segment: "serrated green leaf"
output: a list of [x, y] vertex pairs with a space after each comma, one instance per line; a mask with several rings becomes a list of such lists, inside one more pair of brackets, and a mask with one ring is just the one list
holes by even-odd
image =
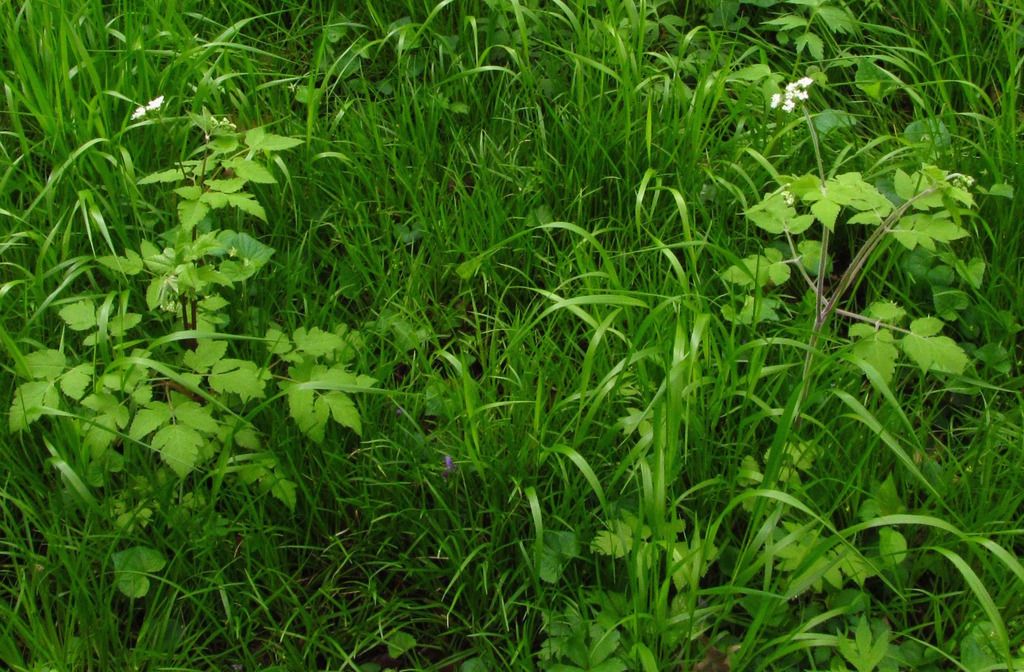
[[898, 325], [906, 315], [906, 311], [896, 303], [889, 301], [876, 301], [869, 305], [864, 314], [868, 317], [876, 319], [891, 325]]
[[293, 386], [288, 389], [287, 396], [290, 414], [300, 430], [318, 444], [323, 442], [327, 422], [330, 416], [330, 406], [311, 389], [301, 389]]
[[125, 256], [109, 255], [97, 258], [97, 262], [110, 269], [128, 276], [133, 276], [142, 272], [144, 266], [141, 255], [130, 249], [126, 251]]
[[736, 311], [732, 306], [727, 304], [722, 307], [722, 313], [726, 320], [741, 324], [755, 324], [764, 321], [776, 321], [780, 319], [776, 309], [781, 305], [780, 301], [767, 297], [756, 299], [752, 296], [747, 296], [740, 310]]
[[794, 208], [787, 204], [782, 192], [766, 195], [760, 203], [745, 210], [744, 214], [750, 221], [760, 228], [772, 234], [781, 234], [787, 230], [789, 222], [797, 216]]
[[192, 400], [175, 404], [172, 411], [176, 422], [206, 434], [216, 434], [220, 426], [212, 416], [211, 409]]
[[112, 420], [112, 426], [121, 429], [127, 425], [131, 416], [130, 412], [119, 399], [109, 392], [104, 391], [91, 394], [82, 399], [81, 405], [94, 411], [99, 416], [104, 416]]
[[835, 231], [835, 225], [841, 207], [836, 203], [829, 199], [825, 198], [813, 203], [811, 207], [811, 211], [822, 224], [831, 231]]
[[362, 436], [361, 420], [357, 409], [351, 398], [343, 392], [334, 391], [327, 393], [322, 396], [323, 401], [327, 404], [330, 409], [332, 418], [339, 424], [352, 430], [358, 435]]
[[[144, 185], [158, 183], [163, 183], [176, 182], [183, 179], [187, 176], [183, 170], [179, 168], [173, 168], [152, 173], [138, 180], [137, 185]], [[190, 172], [187, 168], [186, 171]]]
[[269, 372], [259, 368], [252, 362], [246, 360], [234, 359], [220, 359], [212, 366], [209, 377], [210, 386], [215, 390], [221, 393], [233, 393], [238, 395], [244, 404], [252, 399], [264, 398], [265, 394], [265, 384], [269, 377]]
[[179, 221], [183, 229], [187, 232], [192, 231], [203, 219], [209, 213], [209, 207], [204, 203], [198, 200], [181, 200], [178, 205], [178, 209]]
[[283, 151], [301, 145], [303, 141], [299, 139], [268, 133], [261, 127], [251, 129], [246, 133], [245, 140], [246, 145], [251, 149], [255, 151]]
[[227, 341], [221, 340], [203, 339], [198, 345], [195, 350], [186, 351], [183, 358], [184, 364], [193, 370], [200, 373], [204, 373], [217, 362], [223, 358], [227, 349]]
[[199, 199], [199, 201], [207, 205], [212, 209], [220, 209], [230, 205], [228, 194], [217, 191], [209, 191], [202, 194]]
[[255, 199], [251, 194], [245, 193], [238, 193], [234, 194], [224, 194], [229, 205], [233, 206], [244, 212], [256, 217], [266, 222], [266, 214], [264, 209]]
[[147, 594], [150, 586], [150, 581], [146, 575], [161, 571], [166, 566], [166, 559], [160, 551], [149, 547], [137, 546], [112, 554], [118, 590], [130, 598], [141, 598]]
[[181, 198], [186, 200], [193, 201], [199, 200], [203, 194], [203, 190], [197, 185], [186, 185], [173, 189], [172, 191]]
[[271, 495], [283, 503], [290, 511], [294, 512], [297, 500], [296, 495], [296, 485], [293, 481], [280, 477], [275, 477], [270, 489]]
[[195, 468], [198, 458], [200, 449], [204, 442], [202, 435], [194, 429], [183, 425], [171, 424], [163, 427], [153, 436], [151, 444], [153, 449], [157, 451], [170, 468], [181, 478], [185, 477]]
[[137, 411], [132, 421], [128, 434], [131, 439], [139, 441], [170, 421], [171, 417], [170, 407], [165, 403], [155, 403]]
[[66, 305], [60, 310], [58, 314], [71, 329], [77, 331], [84, 331], [92, 329], [96, 326], [96, 314], [94, 302], [90, 299], [85, 299]]
[[66, 356], [59, 350], [47, 349], [33, 352], [25, 356], [24, 360], [27, 370], [28, 377], [36, 379], [54, 380], [64, 372], [66, 365]]
[[16, 389], [9, 413], [9, 429], [13, 432], [23, 431], [30, 424], [44, 415], [47, 408], [56, 409], [59, 405], [59, 394], [53, 382], [49, 381], [35, 381], [23, 383]]
[[818, 36], [810, 32], [806, 32], [795, 39], [794, 44], [798, 54], [806, 49], [813, 59], [821, 61], [824, 57], [824, 43]]
[[912, 321], [910, 325], [910, 331], [915, 335], [921, 337], [929, 337], [940, 333], [944, 325], [942, 321], [932, 317], [924, 317]]
[[259, 434], [252, 426], [246, 426], [237, 430], [233, 436], [234, 443], [238, 446], [249, 450], [256, 451], [260, 449], [261, 445]]
[[323, 331], [315, 326], [310, 330], [300, 327], [293, 334], [292, 339], [295, 345], [296, 349], [314, 357], [322, 357], [344, 347], [344, 342], [341, 337], [333, 333]]
[[74, 400], [79, 400], [83, 397], [89, 386], [92, 380], [93, 372], [93, 365], [88, 363], [83, 363], [69, 370], [60, 377], [60, 386], [65, 395]]
[[276, 184], [277, 180], [269, 170], [262, 163], [248, 159], [239, 158], [223, 162], [224, 167], [233, 170], [239, 178], [259, 184]]
[[118, 314], [111, 318], [108, 324], [108, 333], [115, 338], [120, 338], [129, 330], [141, 323], [142, 316], [140, 314], [128, 312], [129, 313]]
[[270, 354], [280, 356], [284, 355], [292, 351], [292, 346], [290, 340], [286, 334], [275, 328], [269, 328], [264, 338]]
[[941, 336], [922, 337], [914, 334], [908, 334], [899, 342], [905, 354], [919, 366], [923, 372], [934, 371], [943, 373], [962, 374], [969, 363], [969, 358], [959, 345], [949, 337]]

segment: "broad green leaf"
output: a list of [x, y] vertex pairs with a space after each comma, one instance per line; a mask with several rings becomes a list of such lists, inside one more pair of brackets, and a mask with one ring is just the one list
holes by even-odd
[[238, 395], [244, 404], [252, 399], [264, 398], [265, 393], [265, 384], [269, 377], [269, 372], [259, 368], [252, 362], [245, 360], [227, 358], [219, 360], [212, 366], [209, 377], [209, 384], [216, 391], [222, 393], [233, 393]]
[[944, 325], [942, 321], [933, 317], [924, 317], [912, 321], [910, 325], [910, 331], [915, 335], [921, 337], [929, 337], [940, 333]]
[[33, 352], [24, 357], [24, 361], [27, 368], [27, 373], [29, 377], [36, 379], [54, 380], [64, 372], [66, 365], [66, 356], [59, 350], [47, 349]]
[[932, 297], [936, 314], [944, 320], [951, 321], [958, 319], [960, 312], [968, 308], [971, 302], [967, 294], [962, 291], [945, 287], [933, 287]]
[[884, 562], [892, 567], [901, 564], [906, 557], [908, 546], [906, 539], [899, 531], [893, 528], [884, 527], [879, 530], [879, 552]]
[[199, 373], [204, 373], [217, 362], [224, 358], [227, 348], [227, 341], [221, 340], [204, 339], [200, 341], [195, 350], [186, 351], [183, 358], [184, 364], [193, 370]]
[[133, 276], [141, 273], [144, 267], [142, 258], [138, 253], [130, 249], [126, 251], [125, 256], [109, 255], [97, 258], [97, 262], [104, 266], [113, 270], [129, 276]]
[[574, 532], [568, 531], [545, 530], [541, 546], [538, 569], [540, 578], [547, 583], [556, 583], [561, 577], [568, 562], [579, 555], [579, 545], [577, 536]]
[[178, 212], [180, 224], [185, 231], [192, 231], [203, 219], [209, 213], [209, 207], [204, 203], [198, 200], [181, 200], [178, 205]]
[[333, 333], [323, 331], [316, 327], [308, 330], [300, 326], [293, 334], [293, 339], [296, 349], [315, 357], [325, 356], [345, 346], [341, 337]]
[[800, 256], [800, 260], [804, 268], [812, 277], [816, 277], [819, 271], [819, 267], [821, 262], [821, 252], [822, 250], [820, 241], [812, 240], [802, 240], [796, 245]]
[[206, 434], [215, 434], [219, 428], [219, 424], [212, 416], [210, 408], [193, 401], [186, 401], [175, 404], [172, 411], [177, 423], [191, 428]]
[[1006, 198], [1012, 200], [1014, 196], [1014, 191], [1013, 186], [1007, 183], [995, 183], [987, 191], [987, 195]]
[[137, 411], [132, 421], [128, 434], [131, 439], [139, 441], [170, 421], [171, 417], [170, 407], [165, 403], [157, 402]]
[[136, 546], [117, 553], [112, 556], [118, 588], [122, 593], [131, 598], [141, 598], [147, 594], [150, 586], [150, 581], [146, 575], [161, 571], [166, 566], [166, 559], [160, 551], [149, 547]]
[[222, 132], [211, 139], [206, 145], [212, 152], [219, 154], [227, 154], [235, 151], [239, 145], [238, 136], [234, 133], [223, 133], [223, 129], [221, 129]]
[[760, 203], [747, 209], [744, 213], [749, 220], [760, 228], [772, 234], [780, 234], [786, 231], [791, 220], [796, 217], [796, 211], [792, 206], [788, 205], [782, 192], [777, 192], [766, 196]]
[[615, 520], [610, 530], [604, 530], [597, 533], [591, 543], [591, 550], [598, 553], [616, 558], [622, 558], [632, 550], [633, 544], [633, 531], [625, 521]]
[[743, 324], [755, 324], [764, 321], [776, 321], [780, 319], [776, 309], [781, 305], [780, 301], [767, 297], [762, 297], [757, 300], [751, 296], [747, 296], [741, 309], [737, 311], [730, 305], [722, 306], [722, 314], [728, 321]]
[[61, 389], [68, 397], [77, 401], [83, 397], [89, 386], [92, 380], [93, 372], [93, 365], [89, 363], [84, 363], [70, 369], [60, 377], [60, 385]]
[[[851, 349], [853, 356], [870, 364], [879, 374], [886, 384], [891, 384], [895, 371], [895, 366], [899, 353], [893, 342], [892, 334], [887, 330], [875, 331], [870, 325], [862, 324], [855, 326], [874, 332], [866, 337], [860, 337], [853, 345]], [[851, 337], [856, 332], [851, 327]]]
[[351, 398], [343, 392], [334, 391], [324, 394], [322, 398], [330, 409], [332, 418], [339, 424], [353, 430], [357, 435], [362, 436], [361, 420], [357, 409]]
[[896, 194], [904, 201], [908, 201], [916, 195], [920, 191], [921, 181], [920, 175], [915, 173], [915, 179], [901, 169], [897, 169], [893, 176], [893, 183]]
[[225, 196], [229, 204], [243, 211], [266, 222], [266, 214], [264, 209], [254, 198], [251, 194], [245, 193], [238, 193], [234, 194], [226, 194]]
[[296, 504], [296, 484], [292, 481], [275, 475], [270, 491], [273, 496], [284, 504], [290, 511], [294, 511]]
[[271, 259], [274, 253], [274, 248], [264, 244], [255, 238], [246, 233], [229, 230], [223, 230], [218, 236], [218, 241], [220, 245], [231, 257], [246, 260], [261, 266]]
[[806, 49], [811, 56], [816, 60], [821, 61], [824, 57], [824, 45], [822, 40], [817, 35], [807, 32], [795, 38], [794, 44], [798, 54]]
[[822, 224], [831, 231], [835, 231], [835, 224], [841, 207], [827, 197], [812, 204], [811, 211]]
[[293, 386], [288, 389], [287, 396], [290, 414], [300, 430], [318, 444], [323, 441], [326, 425], [330, 415], [330, 408], [327, 402], [318, 395], [311, 389], [301, 389]]
[[396, 659], [401, 657], [406, 653], [416, 647], [417, 643], [416, 638], [400, 630], [390, 633], [386, 641], [388, 656]]
[[220, 209], [230, 205], [228, 194], [218, 191], [209, 191], [202, 194], [199, 201], [207, 205], [212, 209]]
[[303, 143], [301, 139], [294, 138], [267, 133], [262, 126], [248, 130], [245, 136], [245, 142], [248, 147], [255, 151], [283, 151], [297, 146]]
[[171, 424], [163, 427], [152, 437], [152, 448], [157, 451], [168, 465], [178, 476], [183, 478], [195, 468], [204, 439], [197, 431], [185, 425]]
[[276, 179], [266, 166], [259, 162], [248, 159], [239, 158], [223, 162], [224, 167], [233, 170], [239, 178], [259, 184], [276, 184]]
[[60, 398], [54, 383], [50, 381], [35, 381], [23, 383], [16, 389], [12, 402], [9, 417], [9, 429], [13, 432], [21, 431], [45, 414], [44, 408], [56, 409], [59, 405]]
[[862, 91], [874, 100], [879, 101], [885, 96], [898, 88], [898, 79], [866, 57], [859, 61], [855, 77], [855, 85]]
[[128, 424], [131, 414], [122, 401], [109, 392], [101, 391], [86, 396], [81, 402], [82, 406], [93, 410], [97, 415], [108, 417], [116, 428], [122, 429]]
[[848, 112], [832, 109], [826, 109], [812, 117], [815, 128], [822, 137], [826, 136], [837, 130], [851, 127], [856, 124], [856, 117]]
[[857, 32], [858, 22], [845, 7], [829, 4], [815, 3], [817, 19], [823, 21], [832, 33], [851, 34]]
[[965, 237], [969, 235], [966, 231], [946, 216], [928, 213], [915, 213], [902, 218], [892, 230], [892, 234], [901, 244], [912, 250], [918, 244], [934, 252], [936, 241], [945, 243]]
[[966, 264], [960, 263], [955, 266], [958, 273], [969, 285], [975, 289], [980, 289], [982, 285], [986, 268], [986, 262], [979, 257], [973, 257]]
[[197, 185], [188, 185], [180, 187], [171, 190], [177, 195], [184, 200], [195, 201], [200, 199], [203, 193], [203, 191], [201, 187]]
[[[181, 168], [173, 168], [152, 173], [138, 180], [137, 185], [144, 185], [156, 183], [167, 183], [180, 181], [186, 177], [186, 173]], [[186, 172], [192, 172], [186, 168]]]
[[66, 305], [59, 311], [59, 315], [72, 330], [79, 331], [84, 331], [92, 329], [96, 326], [96, 314], [94, 302], [90, 299], [84, 299], [71, 304]]
[[949, 337], [941, 336], [922, 337], [914, 334], [908, 334], [899, 342], [905, 354], [919, 366], [923, 372], [932, 371], [959, 375], [963, 373], [969, 362], [967, 355], [958, 344]]
[[269, 328], [264, 338], [267, 345], [268, 349], [272, 355], [282, 356], [287, 354], [293, 350], [288, 336], [276, 328]]
[[876, 301], [869, 305], [864, 314], [868, 317], [876, 319], [891, 325], [898, 325], [906, 315], [906, 311], [896, 303], [889, 301]]
[[930, 118], [915, 121], [908, 124], [903, 133], [904, 139], [913, 144], [920, 144], [929, 146], [933, 149], [947, 149], [951, 146], [952, 136], [943, 122], [936, 118]]

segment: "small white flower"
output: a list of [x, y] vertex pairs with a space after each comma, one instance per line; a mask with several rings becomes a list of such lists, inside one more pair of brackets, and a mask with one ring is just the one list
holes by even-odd
[[149, 112], [158, 110], [162, 105], [164, 101], [164, 96], [161, 95], [150, 101], [144, 106], [140, 106], [136, 108], [131, 116], [131, 120], [137, 120], [145, 116]]
[[791, 192], [787, 191], [783, 191], [781, 194], [783, 199], [787, 206], [793, 206], [795, 202], [795, 197]]
[[795, 110], [797, 105], [797, 101], [805, 101], [809, 99], [807, 88], [813, 84], [814, 80], [809, 77], [805, 77], [787, 84], [784, 90], [784, 94], [773, 94], [771, 101], [771, 108], [774, 109], [780, 108], [787, 113]]

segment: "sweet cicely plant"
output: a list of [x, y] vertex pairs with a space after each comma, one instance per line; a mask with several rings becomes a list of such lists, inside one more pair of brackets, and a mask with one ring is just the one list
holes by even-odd
[[[265, 221], [266, 215], [250, 186], [277, 184], [269, 165], [275, 155], [302, 142], [257, 127], [241, 133], [227, 117], [216, 117], [205, 110], [187, 117], [202, 139], [195, 151], [170, 167], [140, 179], [138, 185], [168, 185], [176, 201], [172, 223], [154, 240], [143, 240], [138, 248], [95, 259], [97, 284], [58, 304], [61, 330], [58, 343], [23, 354], [14, 349], [20, 379], [10, 410], [8, 427], [14, 432], [39, 431], [66, 483], [88, 504], [108, 512], [115, 527], [127, 535], [139, 535], [156, 515], [183, 525], [188, 512], [210, 498], [209, 483], [190, 475], [204, 468], [217, 486], [226, 479], [258, 488], [292, 509], [296, 503], [296, 486], [282, 470], [277, 456], [266, 446], [253, 418], [260, 409], [280, 398], [303, 433], [315, 442], [323, 441], [329, 420], [361, 434], [361, 421], [350, 392], [368, 389], [374, 381], [348, 370], [362, 343], [358, 334], [341, 324], [331, 331], [300, 327], [289, 334], [272, 327], [264, 338], [225, 334], [232, 298], [272, 257], [274, 250], [240, 228], [251, 218]], [[149, 584], [142, 574], [159, 571], [165, 563], [156, 549], [134, 545], [113, 557], [120, 590], [133, 598], [146, 594]], [[265, 341], [266, 355], [253, 362], [236, 350], [245, 341]], [[164, 103], [162, 96], [135, 110], [130, 119], [146, 124]], [[172, 507], [158, 493], [167, 483], [175, 483], [178, 496]], [[280, 394], [269, 399], [268, 383], [276, 378]], [[113, 289], [96, 292], [105, 283]]]
[[[893, 193], [885, 194], [856, 171], [826, 176], [816, 127], [805, 105], [814, 80], [806, 77], [791, 83], [771, 98], [771, 107], [785, 113], [802, 112], [815, 150], [817, 173], [778, 176], [778, 187], [743, 213], [759, 229], [781, 238], [779, 246], [765, 246], [762, 253], [749, 256], [722, 273], [723, 280], [751, 291], [739, 308], [727, 304], [722, 311], [728, 320], [747, 324], [778, 319], [783, 303], [769, 292], [789, 281], [794, 270], [813, 297], [813, 319], [803, 374], [804, 392], [808, 389], [813, 354], [832, 317], [838, 315], [851, 322], [848, 332], [854, 356], [874, 369], [886, 383], [891, 381], [901, 352], [925, 372], [961, 374], [968, 364], [968, 356], [954, 340], [941, 334], [944, 323], [936, 317], [921, 316], [911, 320], [905, 308], [888, 299], [871, 302], [863, 312], [851, 311], [847, 304], [856, 281], [876, 261], [891, 240], [912, 251], [919, 246], [931, 251], [969, 235], [960, 223], [964, 212], [974, 207], [970, 177], [925, 164], [910, 174], [898, 168], [891, 174]], [[866, 226], [868, 234], [845, 269], [832, 269], [831, 240], [839, 226]], [[830, 269], [838, 273], [829, 280]]]

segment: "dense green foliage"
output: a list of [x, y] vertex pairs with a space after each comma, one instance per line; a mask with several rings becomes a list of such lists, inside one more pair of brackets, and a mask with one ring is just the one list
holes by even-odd
[[1024, 670], [1024, 341], [1020, 185], [1024, 183], [1024, 9], [1012, 0], [686, 0], [372, 0], [367, 2], [15, 1], [0, 3], [0, 365], [0, 460], [0, 666], [15, 670], [643, 670]]

